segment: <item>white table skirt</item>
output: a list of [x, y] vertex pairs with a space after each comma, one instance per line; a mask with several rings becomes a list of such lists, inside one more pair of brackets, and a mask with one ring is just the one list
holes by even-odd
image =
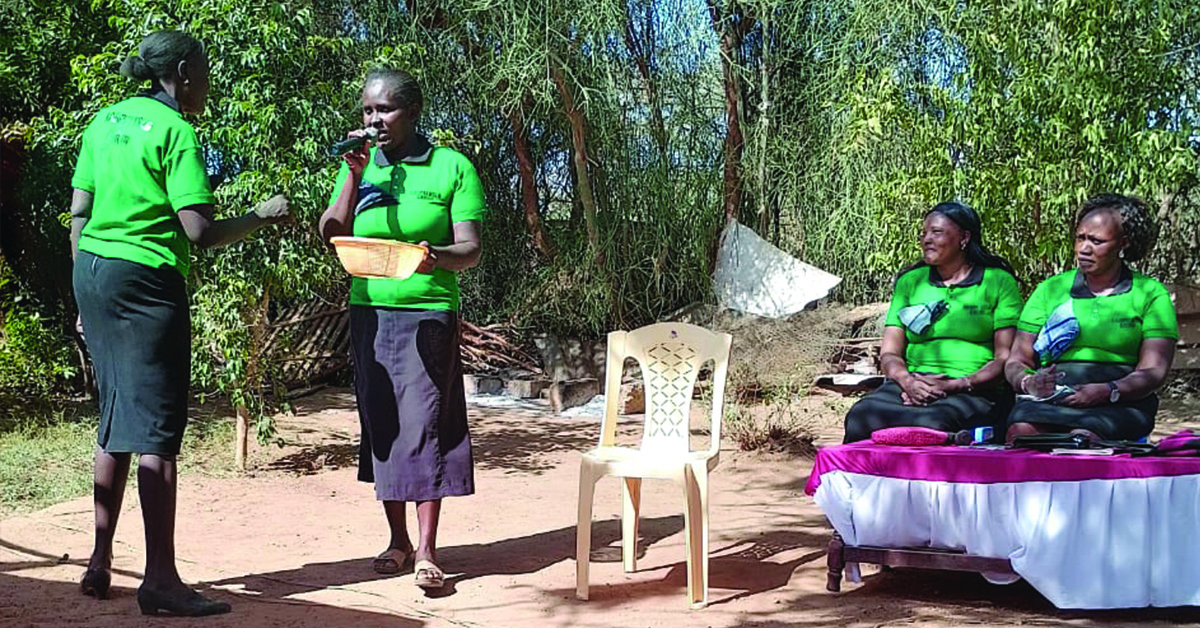
[[891, 547], [928, 547], [961, 550], [971, 555], [1010, 559], [1014, 571], [1060, 608], [1098, 609], [1200, 605], [1200, 475], [1132, 479], [978, 484], [900, 479], [836, 471], [823, 474], [814, 498], [848, 545]]

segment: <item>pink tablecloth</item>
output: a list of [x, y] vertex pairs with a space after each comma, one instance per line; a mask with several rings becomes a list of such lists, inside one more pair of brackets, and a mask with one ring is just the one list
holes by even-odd
[[836, 471], [902, 479], [982, 484], [1051, 481], [1080, 481], [1084, 480], [1165, 477], [1200, 474], [1200, 457], [1146, 457], [1132, 458], [1126, 454], [1109, 456], [1054, 455], [1024, 450], [991, 450], [966, 447], [911, 447], [880, 445], [868, 441], [824, 448], [819, 450], [805, 490], [808, 495], [814, 495], [825, 473]]

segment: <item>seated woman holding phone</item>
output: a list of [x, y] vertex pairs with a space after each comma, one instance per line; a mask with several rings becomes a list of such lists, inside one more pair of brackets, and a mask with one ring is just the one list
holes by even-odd
[[1130, 268], [1128, 264], [1143, 259], [1154, 245], [1156, 231], [1150, 214], [1141, 199], [1114, 194], [1103, 194], [1088, 200], [1078, 212], [1075, 221], [1075, 252], [1078, 268], [1047, 278], [1035, 289], [1023, 311], [1005, 375], [1019, 396], [1008, 419], [1007, 441], [1020, 436], [1047, 433], [1076, 433], [1093, 440], [1139, 440], [1152, 432], [1158, 407], [1157, 389], [1163, 384], [1172, 362], [1178, 334], [1176, 315], [1169, 293], [1163, 284]]

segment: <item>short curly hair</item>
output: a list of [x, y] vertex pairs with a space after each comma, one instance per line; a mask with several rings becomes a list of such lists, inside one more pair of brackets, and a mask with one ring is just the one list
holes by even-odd
[[1097, 211], [1110, 210], [1119, 213], [1122, 232], [1127, 242], [1127, 246], [1124, 250], [1124, 259], [1132, 263], [1144, 258], [1153, 248], [1156, 242], [1158, 233], [1157, 224], [1143, 200], [1136, 197], [1110, 193], [1104, 193], [1088, 199], [1076, 214], [1075, 229], [1090, 214]]

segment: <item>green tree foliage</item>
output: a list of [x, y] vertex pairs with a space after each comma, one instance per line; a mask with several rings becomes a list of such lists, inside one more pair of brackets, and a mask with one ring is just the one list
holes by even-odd
[[[206, 43], [213, 61], [213, 93], [197, 128], [209, 148], [223, 215], [234, 215], [278, 191], [291, 197], [297, 222], [218, 251], [198, 251], [192, 268], [196, 389], [225, 392], [253, 408], [273, 362], [259, 355], [264, 320], [276, 305], [306, 299], [343, 300], [347, 280], [315, 233], [337, 166], [323, 148], [358, 124], [357, 101], [363, 71], [376, 64], [402, 67], [417, 76], [426, 91], [425, 130], [471, 157], [484, 181], [489, 203], [483, 265], [464, 275], [464, 317], [481, 323], [512, 321], [524, 328], [588, 335], [643, 324], [708, 296], [713, 253], [733, 189], [733, 214], [799, 257], [846, 278], [840, 296], [853, 301], [886, 298], [894, 270], [915, 257], [920, 215], [937, 201], [959, 197], [980, 209], [991, 244], [1015, 263], [1028, 285], [1070, 263], [1069, 217], [1085, 196], [1109, 190], [1141, 194], [1157, 207], [1164, 227], [1159, 250], [1143, 267], [1165, 280], [1197, 280], [1197, 102], [1200, 98], [1200, 5], [1186, 0], [1032, 0], [964, 2], [853, 0], [70, 0], [0, 0], [0, 122], [6, 138], [19, 136], [27, 151], [20, 189], [20, 251], [4, 250], [35, 313], [69, 329], [69, 263], [63, 219], [79, 134], [96, 111], [136, 90], [114, 70], [145, 33], [158, 28], [184, 28]], [[739, 146], [725, 143], [733, 120], [744, 139]]]
[[[1104, 190], [1138, 194], [1158, 208], [1163, 227], [1158, 252], [1143, 268], [1167, 280], [1196, 280], [1197, 199], [1193, 198], [1200, 151], [1197, 102], [1200, 97], [1200, 5], [1187, 1], [1033, 0], [944, 3], [856, 1], [759, 4], [765, 42], [754, 60], [768, 60], [773, 134], [760, 145], [750, 140], [751, 160], [765, 162], [767, 176], [757, 179], [757, 191], [782, 213], [784, 246], [846, 279], [849, 296], [871, 298], [885, 293], [889, 272], [915, 256], [920, 214], [942, 199], [961, 198], [979, 209], [991, 244], [1012, 261], [1028, 285], [1071, 264], [1071, 217], [1084, 198]], [[749, 65], [746, 74], [764, 72], [762, 65]]]

